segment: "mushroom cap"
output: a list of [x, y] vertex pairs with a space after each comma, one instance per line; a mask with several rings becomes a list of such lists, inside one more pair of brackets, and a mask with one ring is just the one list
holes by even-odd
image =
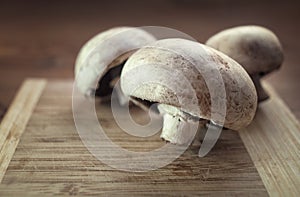
[[[138, 50], [128, 59], [123, 68], [120, 80], [121, 88], [125, 95], [129, 95], [132, 99], [136, 98], [152, 102], [156, 102], [177, 107], [193, 116], [212, 121], [217, 124], [222, 124], [225, 115], [224, 127], [235, 130], [238, 130], [248, 125], [252, 120], [256, 111], [257, 97], [254, 85], [251, 79], [245, 70], [235, 61], [224, 54], [214, 49], [199, 43], [193, 41], [173, 38], [169, 39], [160, 40], [145, 46]], [[184, 77], [194, 90], [198, 100], [192, 100], [193, 96], [189, 92], [185, 91], [184, 84], [173, 90], [160, 83], [149, 83], [136, 80], [131, 80], [143, 76], [148, 76], [159, 76], [163, 82], [164, 80], [170, 83], [180, 84], [184, 83], [182, 76]], [[211, 112], [212, 102], [217, 103], [217, 109], [222, 108], [221, 104], [225, 99], [226, 110], [225, 114], [219, 114], [215, 111], [219, 116], [212, 117]], [[210, 96], [209, 89], [206, 80], [215, 81], [216, 86], [211, 89], [216, 96]], [[220, 85], [223, 79], [225, 98], [215, 93], [222, 89]], [[166, 70], [174, 74], [175, 77], [164, 79], [169, 76], [161, 74]], [[219, 81], [217, 79], [213, 71], [217, 71], [221, 77]], [[198, 105], [198, 109], [189, 107]], [[187, 104], [182, 106], [181, 102]], [[189, 102], [192, 105], [188, 106]], [[132, 87], [135, 87], [134, 91]], [[177, 98], [180, 98], [182, 102]]]
[[75, 73], [77, 86], [81, 92], [85, 94], [89, 94], [90, 90], [94, 90], [97, 83], [106, 72], [110, 69], [121, 64], [123, 62], [136, 50], [141, 47], [156, 40], [152, 35], [145, 31], [141, 29], [132, 27], [116, 27], [100, 33], [89, 40], [81, 49], [77, 57], [75, 65]]
[[238, 62], [243, 66], [250, 75], [261, 74], [259, 73], [265, 74], [270, 72], [280, 67], [283, 61], [283, 53], [281, 45], [279, 40], [275, 34], [271, 31], [263, 27], [257, 26], [240, 26], [228, 29], [227, 29], [216, 34], [207, 40], [206, 45], [216, 49], [224, 53]]

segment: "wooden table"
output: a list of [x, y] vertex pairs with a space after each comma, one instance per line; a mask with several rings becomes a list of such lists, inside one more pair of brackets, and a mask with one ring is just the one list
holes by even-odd
[[[72, 80], [27, 79], [20, 88], [13, 102], [0, 125], [0, 196], [40, 196], [55, 195], [62, 196], [77, 195], [81, 196], [90, 195], [126, 195], [130, 196], [153, 195], [180, 195], [245, 196], [300, 196], [300, 172], [300, 125], [294, 116], [271, 86], [265, 84], [266, 88], [271, 96], [270, 100], [260, 105], [256, 116], [252, 124], [247, 128], [239, 132], [227, 130], [223, 131], [221, 136], [213, 150], [203, 158], [197, 157], [199, 147], [191, 146], [184, 154], [168, 165], [155, 171], [143, 172], [123, 172], [108, 166], [94, 157], [83, 144], [76, 130], [72, 114]], [[116, 124], [112, 116], [109, 103], [97, 103], [97, 112], [99, 120], [111, 140], [124, 148], [134, 151], [148, 151], [164, 145], [158, 134], [147, 138], [136, 138], [125, 133]], [[109, 154], [105, 146], [102, 153]], [[137, 111], [133, 111], [138, 116], [144, 116]]]

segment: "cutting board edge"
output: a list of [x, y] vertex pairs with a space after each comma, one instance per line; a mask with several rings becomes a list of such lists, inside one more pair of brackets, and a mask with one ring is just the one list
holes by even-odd
[[47, 80], [42, 78], [26, 78], [17, 93], [9, 108], [0, 124], [0, 178], [0, 184], [4, 176], [11, 160], [18, 145], [20, 139], [23, 133], [39, 99], [47, 83]]
[[[28, 78], [23, 83], [16, 96], [4, 117], [0, 125], [1, 134], [0, 137], [0, 174], [0, 184], [5, 174], [10, 161], [14, 154], [16, 148], [23, 132], [24, 131], [32, 113], [45, 87], [48, 82], [47, 79], [39, 78]], [[251, 141], [247, 141], [247, 139], [255, 140], [256, 136], [245, 132], [240, 132], [241, 138], [251, 158], [254, 163], [261, 178], [268, 192], [271, 196], [277, 194], [296, 194], [300, 191], [295, 187], [291, 189], [290, 187], [283, 191], [282, 188], [277, 188], [273, 185], [278, 178], [282, 180], [286, 183], [291, 178], [283, 177], [272, 177], [272, 171], [268, 173], [266, 171], [263, 167], [268, 165], [276, 160], [276, 162], [280, 162], [279, 158], [271, 158], [270, 160], [264, 161], [257, 160], [257, 156], [255, 152], [253, 152], [255, 144], [251, 143]], [[264, 82], [263, 84], [272, 97], [276, 97], [276, 101], [282, 106], [284, 107], [284, 113], [288, 114], [294, 124], [299, 128], [300, 128], [298, 120], [295, 117], [290, 110], [277, 94], [276, 92], [268, 83]], [[295, 174], [293, 180], [300, 181]], [[9, 143], [8, 139], [12, 140], [12, 143]], [[294, 142], [299, 144], [299, 141]], [[4, 129], [5, 132], [1, 131]]]

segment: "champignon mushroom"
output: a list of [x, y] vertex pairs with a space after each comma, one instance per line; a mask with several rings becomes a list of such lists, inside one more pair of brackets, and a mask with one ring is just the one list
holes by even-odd
[[[81, 49], [76, 59], [75, 68], [76, 84], [79, 90], [84, 94], [89, 96], [94, 95], [98, 96], [103, 99], [107, 98], [107, 96], [111, 95], [115, 81], [120, 75], [124, 63], [133, 52], [144, 45], [156, 40], [152, 35], [141, 29], [132, 27], [119, 27], [115, 28], [112, 28], [97, 35], [88, 41]], [[125, 103], [127, 99], [123, 96], [121, 91], [117, 87], [118, 98], [121, 104]]]
[[282, 48], [279, 40], [274, 33], [267, 29], [263, 27], [257, 26], [241, 26], [224, 30], [216, 34], [207, 40], [206, 45], [214, 48], [224, 53], [238, 62], [244, 67], [251, 77], [256, 87], [259, 102], [267, 99], [269, 97], [261, 85], [260, 78], [271, 72], [280, 68], [284, 58]]
[[[252, 120], [256, 111], [257, 97], [254, 85], [246, 71], [235, 61], [222, 53], [202, 44], [193, 41], [182, 39], [168, 39], [160, 40], [145, 46], [134, 53], [125, 64], [122, 71], [120, 80], [122, 92], [127, 95], [136, 103], [148, 103], [148, 106], [154, 103], [158, 104], [158, 110], [162, 114], [164, 119], [161, 137], [166, 141], [176, 144], [185, 144], [189, 143], [193, 140], [188, 128], [191, 125], [196, 124], [203, 120], [210, 121], [216, 125], [222, 124], [222, 118], [225, 118], [224, 127], [235, 130], [238, 130], [248, 125]], [[175, 92], [161, 83], [149, 83], [134, 79], [139, 76], [158, 76], [160, 81], [168, 81], [171, 85], [175, 83], [184, 87], [183, 77], [191, 85], [195, 92], [197, 100], [192, 100], [192, 95], [179, 86]], [[224, 97], [211, 97], [210, 93], [215, 92], [217, 94], [221, 87], [214, 87], [209, 91], [206, 80], [216, 81], [215, 84], [219, 85], [223, 79], [226, 96]], [[227, 110], [224, 114], [211, 110], [212, 103], [222, 103], [224, 100]], [[167, 78], [168, 76], [163, 74], [168, 71], [174, 74], [172, 78]], [[221, 79], [214, 75], [214, 69], [220, 74]], [[197, 108], [191, 108], [189, 104], [196, 104]], [[185, 101], [186, 106], [179, 102], [180, 99]], [[211, 116], [214, 112], [217, 116]], [[132, 87], [136, 87], [133, 91]]]

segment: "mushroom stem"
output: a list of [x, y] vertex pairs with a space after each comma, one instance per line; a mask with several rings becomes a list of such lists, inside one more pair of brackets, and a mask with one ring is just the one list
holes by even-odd
[[[192, 116], [184, 112], [183, 112], [176, 107], [175, 107], [168, 105], [163, 104], [159, 104], [158, 107], [160, 113], [163, 114], [163, 120], [164, 118], [162, 132], [160, 137], [164, 140], [173, 144], [182, 145], [190, 144], [193, 140], [195, 136], [199, 122], [199, 121], [195, 119], [196, 118]], [[191, 128], [196, 126], [196, 129]]]
[[265, 91], [261, 84], [260, 80], [261, 76], [257, 74], [256, 75], [252, 75], [251, 77], [255, 86], [257, 93], [258, 98], [258, 102], [260, 102], [268, 99], [269, 97], [269, 96]]

